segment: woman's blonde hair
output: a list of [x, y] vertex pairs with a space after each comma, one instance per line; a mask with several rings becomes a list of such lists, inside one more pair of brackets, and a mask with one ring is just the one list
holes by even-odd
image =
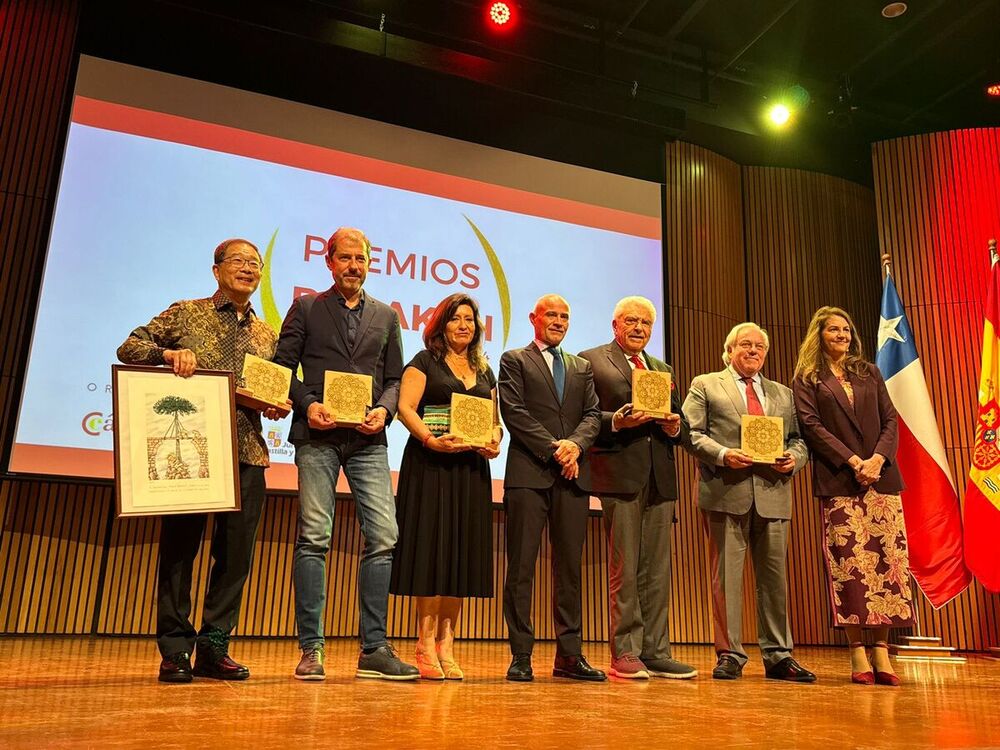
[[811, 383], [817, 383], [821, 372], [829, 369], [829, 359], [823, 350], [822, 341], [822, 333], [830, 318], [837, 316], [847, 321], [851, 331], [851, 341], [843, 363], [844, 370], [860, 377], [868, 377], [870, 364], [865, 358], [860, 338], [851, 316], [842, 308], [831, 306], [825, 306], [818, 309], [812, 317], [799, 350], [794, 376]]

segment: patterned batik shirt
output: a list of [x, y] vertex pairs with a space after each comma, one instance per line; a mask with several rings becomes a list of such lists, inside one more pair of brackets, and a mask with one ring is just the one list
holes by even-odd
[[[267, 360], [273, 360], [277, 337], [273, 329], [255, 315], [249, 304], [242, 319], [238, 319], [235, 304], [219, 289], [211, 298], [178, 301], [155, 317], [147, 325], [134, 329], [117, 351], [118, 358], [126, 364], [165, 365], [163, 350], [190, 349], [196, 356], [198, 368], [231, 371], [239, 378], [242, 372], [245, 354], [252, 354]], [[241, 463], [269, 467], [269, 453], [261, 434], [261, 414], [255, 410], [237, 406], [238, 455]]]

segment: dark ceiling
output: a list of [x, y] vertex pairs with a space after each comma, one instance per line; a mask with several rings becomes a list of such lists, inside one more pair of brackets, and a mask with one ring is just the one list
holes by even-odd
[[[1000, 123], [1000, 100], [987, 97], [983, 88], [991, 75], [1000, 82], [1000, 0], [915, 0], [901, 17], [883, 18], [884, 0], [526, 0], [518, 5], [519, 25], [507, 34], [496, 34], [485, 25], [484, 3], [477, 0], [288, 0], [279, 3], [260, 0], [86, 0], [81, 51], [502, 147], [650, 179], [663, 180], [662, 143], [676, 137], [705, 146], [743, 163], [811, 168], [865, 182], [871, 181], [870, 142], [899, 135]], [[788, 130], [776, 134], [762, 125], [762, 108], [795, 86], [805, 89], [811, 101]]]

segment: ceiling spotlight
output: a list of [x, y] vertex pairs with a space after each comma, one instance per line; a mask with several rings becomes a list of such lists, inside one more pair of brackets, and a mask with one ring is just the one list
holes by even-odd
[[506, 2], [497, 1], [486, 3], [486, 12], [487, 18], [491, 26], [496, 29], [509, 29], [515, 22], [515, 13], [512, 4]]
[[988, 96], [995, 97], [1000, 97], [1000, 82], [986, 85], [986, 92]]
[[902, 15], [906, 12], [908, 7], [905, 2], [893, 2], [884, 6], [881, 12], [882, 16], [889, 19], [896, 18]]
[[775, 126], [782, 127], [787, 124], [791, 116], [791, 110], [785, 105], [781, 103], [777, 103], [770, 106], [767, 111], [767, 116], [770, 122]]

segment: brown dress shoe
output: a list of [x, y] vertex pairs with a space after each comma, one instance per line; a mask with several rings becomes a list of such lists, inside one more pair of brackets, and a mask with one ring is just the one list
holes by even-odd
[[159, 669], [158, 681], [172, 683], [189, 683], [193, 680], [192, 673], [192, 668], [190, 660], [190, 655], [186, 652], [179, 652], [163, 656]]

